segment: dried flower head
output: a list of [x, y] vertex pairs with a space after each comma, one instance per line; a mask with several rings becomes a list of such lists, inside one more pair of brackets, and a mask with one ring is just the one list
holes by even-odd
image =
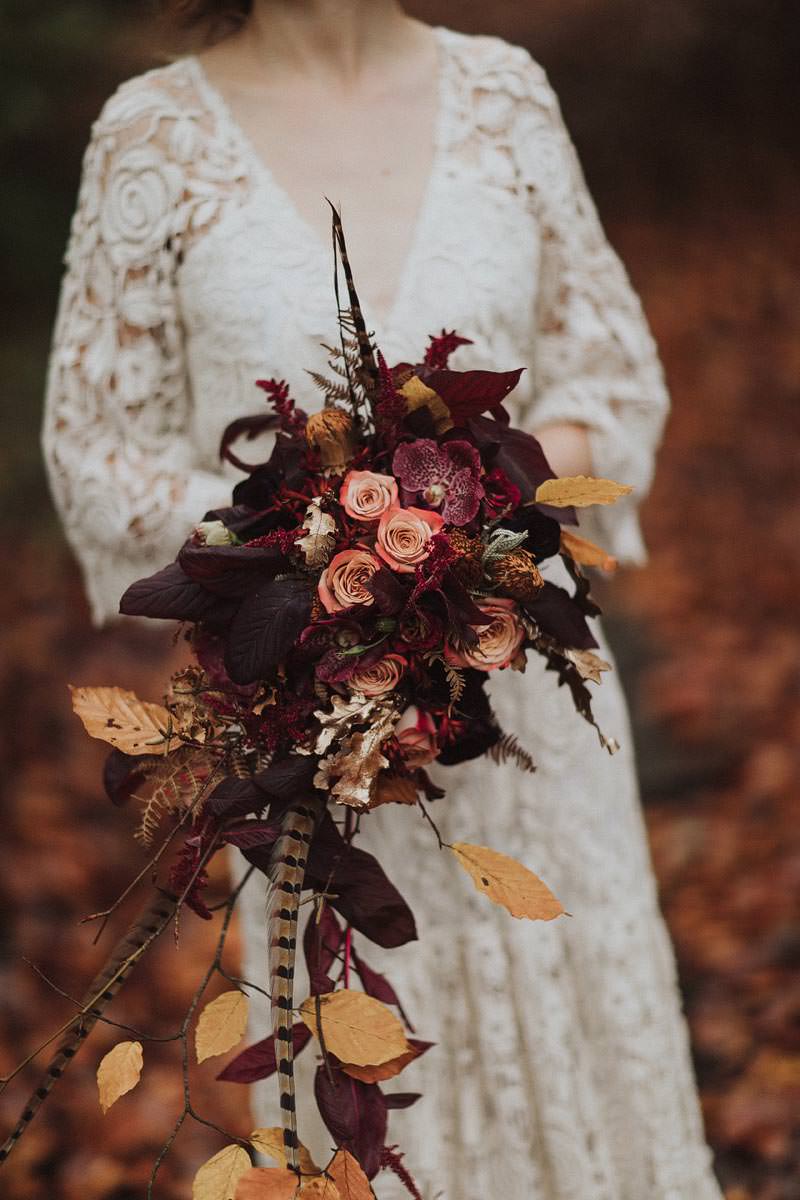
[[492, 578], [497, 588], [514, 599], [523, 602], [534, 600], [544, 585], [544, 580], [531, 553], [523, 549], [517, 549], [495, 562], [492, 567]]
[[334, 470], [343, 469], [352, 458], [355, 452], [351, 415], [342, 409], [331, 407], [309, 416], [306, 426], [306, 438], [309, 446], [319, 451], [322, 466]]

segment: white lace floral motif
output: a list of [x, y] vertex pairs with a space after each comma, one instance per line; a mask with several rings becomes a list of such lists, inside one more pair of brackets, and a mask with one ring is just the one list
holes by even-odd
[[[553, 678], [533, 663], [524, 678], [503, 671], [491, 684], [500, 721], [530, 749], [540, 768], [533, 778], [483, 760], [440, 772], [449, 795], [435, 815], [445, 837], [486, 843], [521, 858], [547, 881], [572, 915], [546, 925], [514, 921], [477, 894], [413, 810], [381, 810], [365, 819], [363, 837], [416, 910], [421, 941], [386, 954], [362, 944], [366, 959], [389, 973], [421, 1037], [438, 1043], [386, 1090], [422, 1091], [423, 1100], [391, 1115], [390, 1140], [400, 1142], [428, 1200], [720, 1200], [703, 1137], [671, 947], [660, 913], [639, 804], [623, 698], [616, 678], [606, 678], [595, 701], [600, 723], [625, 746], [614, 759], [604, 755]], [[261, 163], [194, 58], [132, 79], [109, 101], [93, 130], [69, 250], [49, 376], [44, 445], [55, 497], [85, 577], [96, 621], [110, 617], [127, 583], [167, 562], [203, 511], [228, 501], [232, 477], [216, 461], [220, 433], [231, 419], [261, 408], [255, 378], [285, 375], [302, 405], [318, 406], [304, 367], [325, 370], [324, 342], [335, 337], [330, 255]], [[435, 160], [413, 244], [391, 312], [375, 320], [377, 338], [389, 361], [415, 359], [429, 334], [446, 326], [472, 338], [454, 366], [527, 366], [513, 403], [515, 421], [532, 430], [551, 421], [581, 421], [590, 429], [595, 471], [635, 485], [635, 497], [604, 512], [589, 533], [622, 559], [639, 561], [643, 553], [635, 509], [647, 487], [668, 402], [661, 368], [640, 303], [602, 229], [551, 86], [527, 52], [494, 38], [472, 38], [440, 28], [441, 103]], [[242, 895], [247, 975], [262, 983], [266, 967], [263, 888], [253, 880]], [[310, 1111], [300, 1108], [300, 1132], [322, 1159], [330, 1141]], [[255, 1089], [258, 1125], [277, 1124], [273, 1080]], [[381, 1174], [375, 1185], [380, 1200], [406, 1195], [397, 1180]], [[312, 1050], [299, 1058], [301, 1096], [311, 1096]], [[267, 1035], [267, 1006], [254, 1003], [253, 1038]]]

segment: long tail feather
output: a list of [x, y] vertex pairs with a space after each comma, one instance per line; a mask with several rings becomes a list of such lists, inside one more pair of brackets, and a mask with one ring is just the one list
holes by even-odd
[[145, 945], [160, 935], [170, 922], [175, 912], [177, 898], [168, 892], [159, 892], [115, 947], [100, 973], [94, 978], [81, 1002], [81, 1008], [72, 1027], [60, 1044], [38, 1086], [32, 1094], [14, 1130], [0, 1148], [0, 1163], [5, 1161], [94, 1026], [129, 974], [138, 959], [137, 954]]
[[269, 873], [270, 884], [267, 901], [267, 927], [269, 942], [269, 968], [271, 987], [271, 1003], [284, 1142], [288, 1164], [294, 1171], [299, 1171], [293, 1056], [293, 987], [299, 905], [309, 846], [324, 805], [322, 798], [311, 799], [290, 805], [283, 816], [280, 833], [274, 847]]
[[[357, 293], [347, 251], [343, 228], [340, 216], [333, 204], [329, 201], [332, 213], [334, 244], [338, 251], [345, 277], [350, 305], [348, 314], [352, 323], [352, 331], [356, 338], [360, 355], [360, 381], [366, 393], [377, 397], [380, 387], [380, 375], [376, 360], [374, 347], [368, 332]], [[335, 275], [336, 290], [338, 299], [338, 282]]]

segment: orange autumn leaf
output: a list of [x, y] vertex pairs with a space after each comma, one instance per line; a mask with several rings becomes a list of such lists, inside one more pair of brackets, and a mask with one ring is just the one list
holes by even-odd
[[341, 1200], [341, 1195], [335, 1183], [324, 1175], [321, 1175], [303, 1183], [299, 1196], [299, 1200]]
[[412, 779], [385, 771], [381, 771], [377, 776], [375, 791], [369, 806], [372, 809], [388, 803], [397, 803], [407, 805], [413, 805], [417, 804], [418, 790], [416, 785]]
[[139, 1082], [143, 1065], [142, 1043], [135, 1041], [125, 1041], [118, 1044], [104, 1056], [98, 1067], [96, 1076], [99, 1094], [100, 1105], [104, 1114], [122, 1096], [134, 1088]]
[[420, 1047], [409, 1044], [409, 1049], [403, 1054], [380, 1065], [359, 1066], [344, 1062], [341, 1069], [350, 1076], [366, 1083], [375, 1083], [388, 1080], [395, 1077], [408, 1065], [423, 1053], [427, 1045]]
[[231, 1144], [222, 1149], [198, 1169], [192, 1184], [192, 1200], [234, 1200], [238, 1195], [237, 1187], [240, 1179], [251, 1169], [251, 1158], [243, 1148], [235, 1144]]
[[605, 571], [610, 572], [614, 571], [618, 565], [617, 559], [595, 544], [588, 540], [581, 537], [569, 530], [562, 528], [560, 539], [561, 550], [568, 554], [578, 565], [598, 567]]
[[168, 731], [171, 726], [171, 718], [166, 708], [159, 704], [142, 701], [132, 692], [118, 687], [74, 687], [70, 685], [73, 710], [80, 719], [90, 736], [103, 740], [122, 752], [133, 755], [167, 752], [178, 744], [177, 739], [168, 739]]
[[[343, 989], [319, 996], [322, 1031], [327, 1050], [342, 1061], [360, 1066], [381, 1065], [407, 1052], [409, 1047], [401, 1022], [385, 1005], [361, 992]], [[319, 1038], [316, 997], [308, 997], [300, 1007], [300, 1017], [313, 1034]]]
[[560, 507], [584, 507], [597, 504], [603, 505], [614, 504], [620, 497], [632, 492], [632, 487], [611, 480], [580, 475], [572, 477], [554, 478], [541, 483], [536, 491], [535, 502]]
[[240, 990], [236, 989], [223, 993], [207, 1004], [200, 1015], [195, 1033], [195, 1042], [197, 1062], [201, 1063], [210, 1057], [223, 1054], [237, 1045], [244, 1035], [247, 1023], [249, 1000]]
[[460, 864], [470, 875], [477, 889], [486, 895], [495, 903], [507, 909], [513, 917], [539, 920], [550, 920], [564, 913], [564, 908], [540, 878], [513, 858], [485, 847], [457, 842], [450, 847]]
[[374, 1200], [374, 1195], [368, 1179], [358, 1162], [351, 1154], [344, 1150], [339, 1150], [326, 1170], [335, 1182], [341, 1200]]
[[299, 1193], [298, 1176], [292, 1171], [282, 1168], [249, 1168], [239, 1177], [233, 1200], [293, 1200]]

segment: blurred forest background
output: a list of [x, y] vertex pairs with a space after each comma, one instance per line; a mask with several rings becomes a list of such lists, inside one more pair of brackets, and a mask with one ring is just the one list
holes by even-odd
[[[603, 603], [632, 701], [649, 829], [666, 913], [676, 942], [707, 1126], [729, 1200], [795, 1200], [800, 1193], [800, 840], [797, 800], [800, 751], [800, 469], [800, 255], [797, 64], [800, 59], [800, 11], [795, 0], [438, 0], [408, 6], [427, 20], [502, 35], [527, 46], [550, 72], [607, 229], [641, 293], [666, 365], [674, 406], [655, 488], [645, 510], [651, 565], [604, 588]], [[22, 959], [31, 959], [72, 996], [84, 987], [103, 955], [77, 918], [109, 904], [137, 866], [129, 831], [135, 815], [110, 809], [100, 789], [103, 748], [85, 738], [69, 711], [66, 683], [115, 682], [154, 697], [163, 640], [140, 631], [92, 631], [79, 580], [50, 505], [37, 445], [44, 374], [65, 241], [90, 123], [119, 80], [158, 61], [167, 47], [143, 0], [0, 0], [0, 92], [2, 96], [0, 226], [5, 304], [0, 339], [0, 523], [6, 557], [0, 603], [2, 630], [2, 847], [0, 851], [0, 1075], [71, 1012]], [[119, 1035], [107, 1026], [100, 1028], [2, 1173], [4, 1200], [142, 1200], [152, 1160], [180, 1105], [175, 1044], [149, 1048], [145, 1083], [101, 1120], [94, 1081], [95, 1064]], [[114, 1017], [162, 1034], [175, 1030], [206, 960], [213, 931], [190, 917], [183, 922], [180, 954], [166, 939], [114, 1008]], [[194, 1168], [223, 1143], [215, 1134], [195, 1126], [183, 1133], [159, 1180], [158, 1200], [186, 1200]], [[235, 1133], [249, 1129], [240, 1087], [212, 1083], [217, 1066], [210, 1062], [194, 1072], [199, 1109]], [[31, 1071], [0, 1096], [0, 1131], [10, 1127], [35, 1075]]]

